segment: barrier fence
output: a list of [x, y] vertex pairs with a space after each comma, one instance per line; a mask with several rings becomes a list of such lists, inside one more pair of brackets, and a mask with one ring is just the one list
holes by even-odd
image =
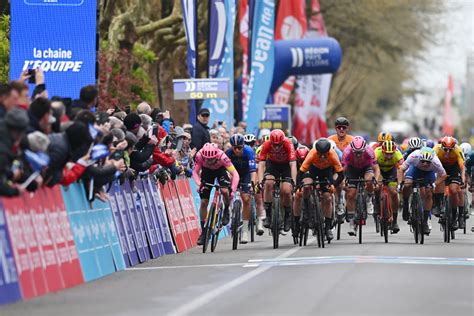
[[109, 193], [110, 199], [107, 203], [96, 200], [91, 204], [87, 199], [83, 185], [79, 182], [66, 187], [43, 188], [33, 193], [26, 193], [16, 198], [0, 198], [0, 304], [15, 302], [21, 299], [27, 299], [68, 288], [87, 282], [164, 255], [182, 252], [195, 246], [200, 233], [199, 214], [196, 212], [199, 200], [189, 180], [183, 177], [158, 186], [148, 177], [143, 177], [130, 183], [127, 179], [122, 186], [117, 182], [112, 184]]

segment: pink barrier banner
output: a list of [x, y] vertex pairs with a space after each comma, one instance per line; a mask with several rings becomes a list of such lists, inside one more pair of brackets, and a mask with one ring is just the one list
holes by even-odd
[[171, 186], [168, 181], [165, 185], [161, 185], [161, 193], [165, 206], [170, 225], [175, 242], [176, 247], [178, 252], [182, 252], [188, 249], [190, 244], [189, 238], [187, 235], [185, 223], [178, 204], [178, 209], [175, 205], [174, 199], [176, 198], [176, 194], [171, 193], [176, 190], [171, 190]]

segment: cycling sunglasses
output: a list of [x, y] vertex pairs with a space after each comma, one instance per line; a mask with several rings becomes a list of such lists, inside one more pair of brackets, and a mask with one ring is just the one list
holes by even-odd
[[347, 130], [348, 128], [349, 127], [344, 125], [343, 125], [336, 126], [336, 129], [341, 130]]
[[420, 160], [420, 163], [429, 164], [433, 163], [431, 162], [433, 161], [425, 160]]
[[442, 148], [444, 152], [449, 152], [454, 149], [450, 148], [442, 147], [444, 148]]
[[245, 147], [240, 145], [239, 145], [237, 146], [233, 146], [233, 149], [237, 150], [241, 150]]

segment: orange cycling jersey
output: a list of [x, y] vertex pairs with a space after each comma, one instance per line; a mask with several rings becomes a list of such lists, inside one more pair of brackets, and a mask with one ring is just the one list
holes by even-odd
[[440, 144], [437, 144], [434, 148], [434, 150], [437, 156], [443, 165], [446, 165], [451, 166], [456, 164], [457, 163], [461, 171], [462, 170], [464, 169], [464, 159], [463, 154], [459, 146], [456, 145], [454, 149], [449, 151], [450, 152], [444, 152], [444, 151]]
[[343, 152], [346, 147], [352, 142], [354, 136], [348, 135], [347, 134], [343, 140], [339, 140], [338, 135], [336, 134], [329, 137], [327, 138], [330, 140], [334, 141], [336, 145], [337, 148]]
[[315, 166], [316, 168], [321, 169], [325, 169], [330, 167], [334, 168], [336, 173], [343, 171], [342, 165], [335, 150], [331, 149], [328, 154], [326, 159], [321, 159], [318, 154], [315, 148], [311, 149], [303, 163], [300, 168], [300, 172], [307, 172], [309, 169], [311, 164]]

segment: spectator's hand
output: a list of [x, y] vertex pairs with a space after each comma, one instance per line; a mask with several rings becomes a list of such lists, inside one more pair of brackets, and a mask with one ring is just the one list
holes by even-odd
[[163, 112], [163, 119], [169, 119], [171, 118], [169, 110], [165, 110], [167, 111]]
[[107, 109], [106, 113], [109, 115], [112, 115], [115, 111], [115, 109], [114, 108], [111, 108]]
[[172, 156], [173, 155], [173, 151], [175, 150], [169, 148], [165, 150], [165, 154], [169, 156]]
[[32, 76], [28, 75], [28, 70], [24, 70], [20, 75], [19, 81], [22, 81], [23, 82], [27, 80]]
[[118, 171], [123, 172], [127, 169], [126, 165], [124, 161], [124, 159], [119, 159], [121, 160], [113, 160], [114, 162], [114, 164]]
[[123, 142], [118, 143], [116, 147], [114, 148], [117, 150], [125, 150], [128, 145], [127, 141], [125, 140], [121, 141]]
[[197, 150], [198, 149], [194, 148], [190, 151], [190, 154], [189, 154], [191, 158], [194, 158], [195, 154], [196, 156]]
[[19, 195], [22, 195], [25, 191], [26, 193], [26, 187], [25, 189], [22, 185], [21, 187], [21, 184], [14, 184], [14, 186], [13, 187], [17, 189], [19, 193]]
[[44, 76], [44, 72], [42, 68], [41, 67], [36, 69], [35, 74], [36, 85], [44, 84], [45, 82]]
[[155, 135], [151, 135], [153, 136], [149, 137], [149, 139], [148, 143], [151, 144], [156, 145], [158, 142], [158, 140], [156, 136]]

